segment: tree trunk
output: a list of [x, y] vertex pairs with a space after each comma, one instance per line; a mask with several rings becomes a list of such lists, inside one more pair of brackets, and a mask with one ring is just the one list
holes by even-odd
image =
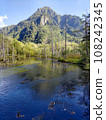
[[[87, 22], [85, 22], [85, 36], [86, 38], [85, 39], [86, 39], [86, 53], [88, 57]], [[87, 21], [87, 20], [84, 20]], [[86, 18], [85, 18], [86, 19]]]
[[13, 45], [12, 55], [12, 59], [14, 62], [14, 47]]
[[52, 27], [51, 30], [51, 39], [52, 51], [52, 59], [54, 56], [54, 49], [53, 42], [53, 38]]
[[63, 51], [62, 40], [61, 43], [61, 55], [63, 58]]
[[0, 61], [2, 57], [1, 56], [1, 44], [0, 47]]
[[46, 46], [44, 42], [44, 56], [46, 59]]
[[3, 61], [5, 61], [5, 50], [4, 45], [5, 47], [4, 38], [4, 34], [3, 32], [3, 36], [2, 47], [2, 51], [3, 57]]
[[7, 60], [9, 57], [9, 52], [8, 41], [7, 42]]
[[58, 59], [60, 56], [60, 48], [58, 43]]
[[65, 32], [65, 57], [66, 59], [66, 55], [67, 47], [67, 42], [66, 31]]
[[65, 58], [66, 58], [67, 46], [67, 19], [66, 17], [65, 26]]

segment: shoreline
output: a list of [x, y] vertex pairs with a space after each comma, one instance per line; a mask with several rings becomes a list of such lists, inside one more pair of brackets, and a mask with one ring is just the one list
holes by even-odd
[[[19, 57], [19, 58], [14, 60], [15, 61], [15, 60], [19, 61], [25, 59], [31, 58], [40, 59], [44, 59], [42, 60], [46, 59], [57, 60], [59, 62], [64, 63], [68, 63], [77, 65], [81, 67], [86, 70], [90, 70], [90, 63], [86, 63], [86, 64], [80, 62], [80, 59], [76, 59], [70, 58], [67, 59], [66, 57], [66, 59], [62, 58], [61, 59], [57, 58], [53, 58], [47, 57], [49, 58], [38, 57], [32, 56], [34, 57]], [[6, 62], [2, 61], [0, 61], [0, 67], [4, 67], [3, 68], [7, 66], [8, 66], [8, 64], [14, 65], [14, 63], [12, 63], [13, 60], [7, 60]]]

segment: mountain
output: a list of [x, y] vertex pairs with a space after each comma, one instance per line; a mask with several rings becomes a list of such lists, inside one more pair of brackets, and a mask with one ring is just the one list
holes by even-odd
[[50, 32], [53, 31], [54, 36], [56, 36], [54, 39], [57, 39], [56, 37], [60, 36], [61, 39], [64, 39], [64, 29], [66, 25], [67, 27], [68, 40], [72, 41], [73, 40], [80, 36], [80, 38], [81, 38], [83, 34], [82, 32], [78, 33], [73, 32], [76, 30], [82, 30], [83, 26], [83, 24], [81, 24], [81, 18], [77, 16], [67, 15], [62, 15], [64, 16], [59, 15], [54, 11], [50, 8], [48, 7], [44, 7], [42, 8], [38, 8], [38, 10], [31, 16], [27, 19], [18, 23], [17, 25], [14, 25], [2, 28], [1, 31], [4, 30], [6, 35], [17, 39], [20, 41], [29, 41], [37, 43], [41, 43], [44, 38], [44, 36], [48, 36], [48, 42], [50, 37]]

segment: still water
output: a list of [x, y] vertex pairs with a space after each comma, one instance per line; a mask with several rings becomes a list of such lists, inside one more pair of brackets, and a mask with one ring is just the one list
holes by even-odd
[[89, 107], [90, 102], [89, 89], [89, 71], [85, 71], [80, 67], [76, 65], [65, 63], [61, 63], [54, 60], [43, 60], [25, 59], [27, 60], [22, 60], [14, 63], [14, 65], [11, 64], [7, 67], [1, 67], [0, 70], [0, 120], [89, 120], [90, 112], [89, 113], [90, 105]]

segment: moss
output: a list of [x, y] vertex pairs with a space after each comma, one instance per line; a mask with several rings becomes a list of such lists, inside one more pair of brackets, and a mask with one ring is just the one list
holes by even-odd
[[80, 63], [80, 59], [67, 58], [66, 59], [64, 58], [59, 58], [59, 60], [57, 61], [70, 63], [79, 64]]
[[84, 69], [89, 70], [90, 68], [90, 64], [88, 62], [86, 65], [85, 63]]

